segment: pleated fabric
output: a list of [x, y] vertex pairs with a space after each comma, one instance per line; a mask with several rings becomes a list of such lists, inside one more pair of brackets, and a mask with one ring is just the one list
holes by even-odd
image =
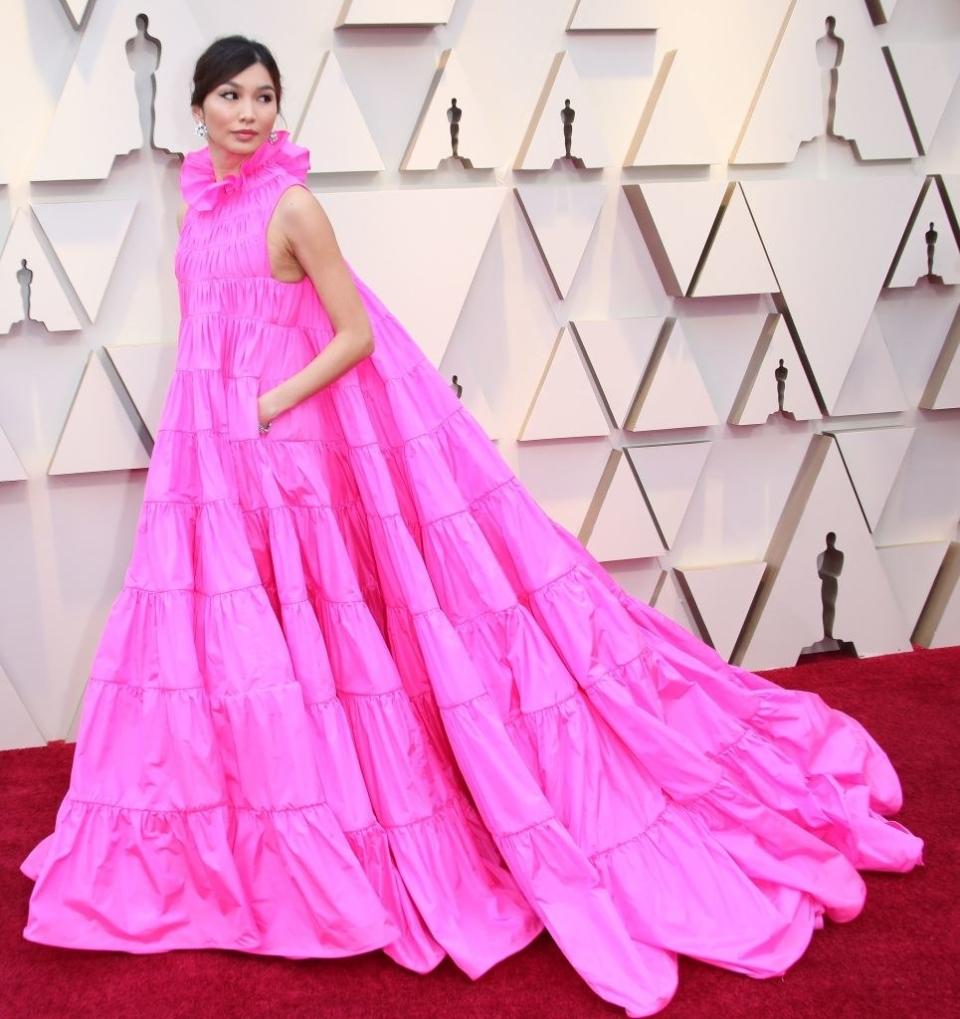
[[625, 593], [571, 534], [546, 515], [397, 319], [351, 268], [373, 328], [376, 350], [347, 373], [258, 431], [257, 397], [308, 364], [335, 334], [312, 281], [282, 282], [272, 278], [265, 231], [282, 193], [305, 182], [310, 154], [283, 133], [261, 145], [237, 172], [217, 181], [206, 147], [186, 156], [180, 184], [189, 205], [175, 259], [181, 315], [176, 369], [165, 400], [128, 568], [103, 630], [85, 692], [72, 775], [54, 827], [20, 866], [34, 883], [23, 937], [47, 945], [137, 953], [217, 947], [295, 958], [347, 955], [381, 948], [401, 966], [427, 973], [446, 955], [474, 979], [546, 930], [596, 993], [636, 1017], [662, 1010], [676, 990], [678, 952], [758, 979], [782, 974], [800, 957], [824, 917], [848, 922], [864, 907], [863, 869], [906, 872], [922, 862], [923, 841], [889, 816], [901, 807], [901, 786], [888, 756], [860, 724], [811, 692], [788, 690], [732, 665], [661, 613]]

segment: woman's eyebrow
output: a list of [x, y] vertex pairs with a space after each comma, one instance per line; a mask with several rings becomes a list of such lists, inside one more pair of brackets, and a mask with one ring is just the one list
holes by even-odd
[[[265, 89], [269, 89], [274, 90], [274, 86], [270, 84], [264, 84], [257, 87], [254, 91]], [[223, 83], [226, 84], [239, 88], [243, 87], [233, 80], [229, 80]]]

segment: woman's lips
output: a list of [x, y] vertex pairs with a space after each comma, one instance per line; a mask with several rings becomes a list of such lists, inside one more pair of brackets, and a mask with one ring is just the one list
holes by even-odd
[[257, 132], [251, 131], [238, 131], [234, 132], [237, 136], [241, 138], [248, 139], [255, 136]]

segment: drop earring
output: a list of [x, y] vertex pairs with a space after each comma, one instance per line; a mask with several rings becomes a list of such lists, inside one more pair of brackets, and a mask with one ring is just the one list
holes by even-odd
[[199, 137], [204, 138], [207, 136], [207, 128], [204, 122], [198, 121], [195, 125], [195, 129], [196, 133]]
[[271, 143], [275, 143], [277, 141], [278, 137], [276, 130], [271, 130], [270, 135], [269, 133], [268, 139]]

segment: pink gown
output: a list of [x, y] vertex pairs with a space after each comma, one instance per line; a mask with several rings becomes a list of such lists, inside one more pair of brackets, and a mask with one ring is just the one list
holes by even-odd
[[678, 952], [758, 979], [782, 974], [800, 957], [824, 917], [848, 922], [865, 904], [861, 869], [905, 872], [922, 862], [923, 841], [887, 815], [901, 808], [901, 785], [887, 755], [861, 725], [811, 692], [790, 691], [731, 664], [664, 615], [625, 593], [574, 537], [543, 511], [397, 319], [353, 272], [373, 329], [377, 349], [345, 375], [258, 431], [257, 398], [308, 363], [332, 338], [333, 328], [310, 278], [289, 284], [272, 278], [265, 229], [282, 192], [306, 181], [310, 154], [280, 130], [231, 175], [216, 180], [207, 147], [186, 155], [181, 188], [189, 205], [175, 259], [181, 309], [177, 362], [159, 425], [128, 569], [100, 640], [85, 693], [69, 788], [50, 833], [20, 865], [34, 882], [23, 937], [45, 945], [142, 953], [215, 947], [296, 958], [342, 956], [381, 948], [401, 966], [427, 973], [447, 955], [473, 979], [547, 930], [595, 993], [638, 1017], [662, 1010], [676, 990]]

